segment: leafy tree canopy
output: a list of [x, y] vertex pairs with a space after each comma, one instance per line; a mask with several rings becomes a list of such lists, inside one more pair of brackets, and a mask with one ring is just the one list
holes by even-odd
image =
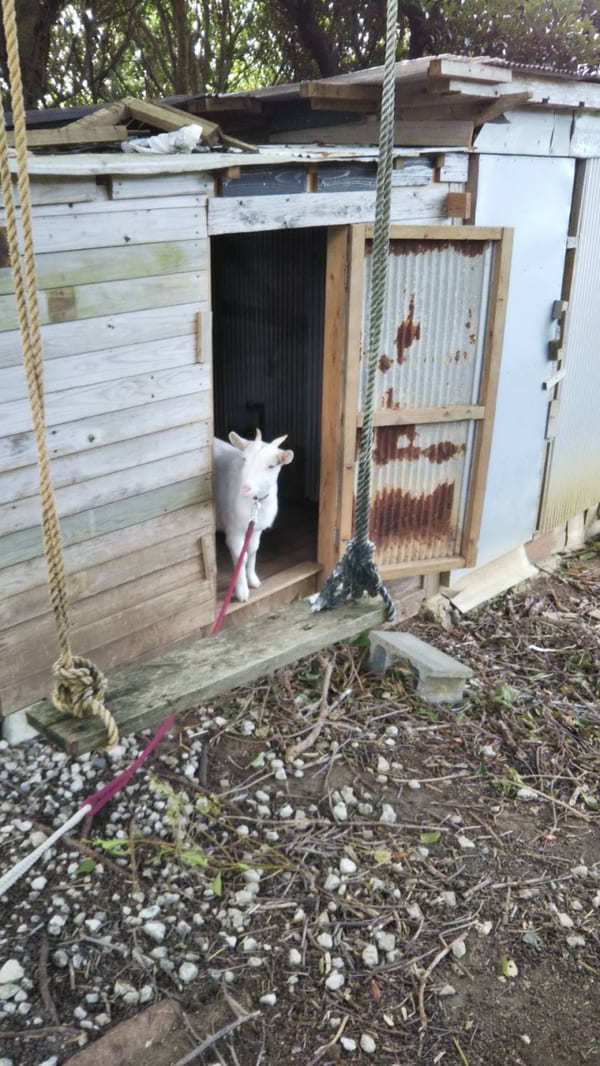
[[[218, 93], [286, 81], [327, 76], [382, 63], [385, 7], [383, 0], [211, 0], [16, 0], [26, 101], [29, 107], [103, 102], [129, 95], [154, 97], [195, 93]], [[398, 59], [445, 52], [498, 56], [514, 62], [573, 70], [600, 67], [600, 17], [593, 0], [399, 0]], [[0, 38], [0, 67], [5, 71], [4, 41]]]

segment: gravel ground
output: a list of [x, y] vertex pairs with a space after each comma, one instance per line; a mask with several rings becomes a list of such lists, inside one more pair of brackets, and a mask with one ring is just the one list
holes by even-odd
[[[184, 1051], [197, 1046], [222, 1024], [233, 1024], [197, 1061], [208, 1066], [311, 1066], [342, 1062], [398, 1066], [421, 1061], [430, 1066], [571, 1066], [600, 1063], [597, 1015], [600, 915], [599, 767], [600, 563], [598, 545], [564, 561], [562, 568], [441, 629], [428, 619], [415, 619], [407, 628], [473, 667], [475, 675], [459, 707], [432, 707], [413, 694], [408, 673], [395, 669], [379, 680], [367, 674], [362, 645], [342, 645], [228, 697], [219, 705], [187, 714], [122, 794], [71, 839], [64, 839], [0, 901], [0, 1066], [58, 1066], [120, 1021], [167, 997], [182, 1005]], [[41, 743], [1, 750], [0, 853], [4, 872], [138, 753], [146, 737], [127, 738], [114, 751], [72, 759]], [[184, 1053], [173, 1046], [144, 1055], [149, 1066], [175, 1065]]]

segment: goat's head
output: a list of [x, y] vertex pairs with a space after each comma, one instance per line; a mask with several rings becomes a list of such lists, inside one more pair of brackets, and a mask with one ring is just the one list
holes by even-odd
[[233, 431], [229, 435], [229, 439], [232, 445], [241, 451], [243, 459], [243, 465], [241, 481], [241, 494], [256, 499], [261, 499], [267, 496], [277, 480], [282, 466], [291, 463], [294, 457], [293, 451], [281, 449], [280, 446], [286, 438], [287, 434], [277, 438], [270, 442], [263, 442], [261, 432], [257, 428], [255, 441], [246, 440]]

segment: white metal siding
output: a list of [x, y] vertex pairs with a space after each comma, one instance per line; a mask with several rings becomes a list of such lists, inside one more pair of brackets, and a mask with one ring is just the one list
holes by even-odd
[[478, 554], [479, 566], [530, 540], [536, 528], [544, 456], [548, 395], [542, 385], [554, 368], [548, 357], [552, 302], [560, 297], [574, 175], [574, 159], [518, 156], [484, 155], [479, 159], [476, 225], [499, 225], [515, 227], [509, 295], [493, 437]]
[[551, 452], [548, 483], [542, 510], [542, 527], [549, 530], [577, 513], [597, 504], [600, 499], [600, 298], [598, 284], [600, 273], [600, 159], [592, 159], [585, 163], [577, 249], [569, 305], [564, 360], [566, 374], [559, 388], [559, 403]]

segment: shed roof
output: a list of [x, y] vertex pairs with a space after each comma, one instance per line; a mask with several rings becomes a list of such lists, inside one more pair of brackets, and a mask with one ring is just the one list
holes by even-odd
[[[324, 162], [377, 158], [380, 97], [383, 67], [375, 67], [327, 78], [252, 89], [218, 96], [199, 95], [169, 98], [156, 103], [125, 100], [108, 105], [31, 112], [27, 115], [32, 147], [43, 146], [54, 154], [32, 157], [31, 172], [41, 174], [98, 174], [175, 173], [192, 170], [214, 170], [232, 165], [231, 148], [242, 143], [263, 146], [235, 158], [246, 166], [301, 162]], [[436, 148], [471, 149], [479, 128], [516, 108], [576, 113], [591, 112], [587, 122], [600, 122], [600, 77], [589, 73], [577, 74], [509, 63], [499, 58], [441, 55], [401, 61], [396, 64], [396, 141], [405, 156]], [[210, 152], [188, 155], [124, 157], [118, 143], [131, 136], [173, 129], [195, 120], [204, 126]], [[73, 151], [74, 143], [80, 145], [76, 127], [85, 127], [90, 154]]]

